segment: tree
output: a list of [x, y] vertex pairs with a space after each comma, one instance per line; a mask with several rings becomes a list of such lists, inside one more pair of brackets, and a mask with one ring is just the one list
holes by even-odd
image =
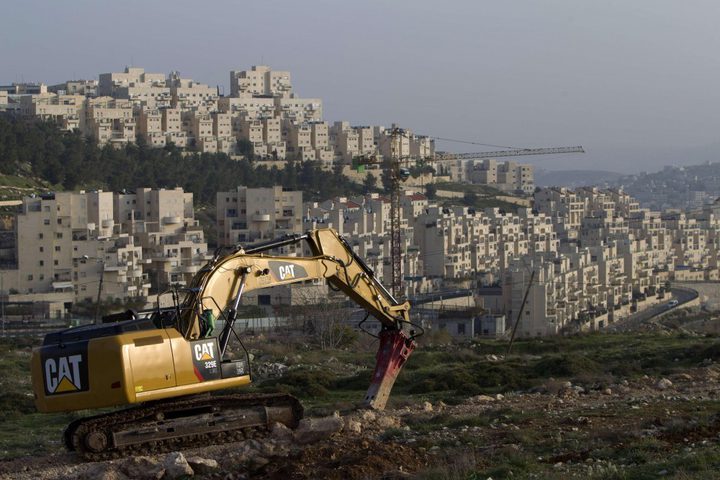
[[365, 178], [363, 182], [363, 189], [364, 193], [368, 193], [375, 189], [376, 187], [377, 178], [371, 173], [368, 173]]
[[246, 139], [239, 139], [237, 142], [237, 152], [241, 155], [243, 155], [246, 159], [250, 160], [254, 160], [254, 148], [253, 143]]
[[477, 194], [473, 192], [469, 191], [464, 194], [463, 201], [466, 206], [474, 206], [476, 203], [478, 199]]
[[430, 183], [425, 186], [425, 192], [428, 199], [432, 200], [436, 198], [437, 194], [437, 188], [435, 184]]

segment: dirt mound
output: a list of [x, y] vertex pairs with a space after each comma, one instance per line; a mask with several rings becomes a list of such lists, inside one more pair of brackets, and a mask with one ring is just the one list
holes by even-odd
[[392, 442], [385, 442], [373, 439], [365, 439], [359, 440], [350, 436], [342, 436], [318, 445], [314, 445], [297, 452], [280, 463], [269, 464], [264, 473], [258, 478], [308, 479], [348, 480], [374, 478], [399, 478], [427, 469], [427, 456], [409, 447]]

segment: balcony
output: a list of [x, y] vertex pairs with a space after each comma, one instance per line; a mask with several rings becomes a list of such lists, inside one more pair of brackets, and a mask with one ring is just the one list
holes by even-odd
[[200, 270], [201, 266], [199, 265], [185, 265], [180, 267], [180, 271], [183, 273], [188, 274], [195, 274]]
[[270, 220], [270, 215], [268, 214], [261, 214], [257, 213], [252, 215], [252, 221], [257, 222], [269, 222]]

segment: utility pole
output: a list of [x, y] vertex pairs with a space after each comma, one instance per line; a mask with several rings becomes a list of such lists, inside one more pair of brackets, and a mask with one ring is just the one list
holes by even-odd
[[100, 263], [101, 268], [99, 285], [98, 286], [98, 291], [96, 304], [96, 308], [94, 322], [96, 325], [98, 322], [99, 314], [101, 297], [104, 275], [104, 269], [105, 263], [103, 259]]
[[514, 340], [515, 336], [526, 301], [535, 276], [535, 269], [531, 273], [530, 279], [523, 298], [520, 309], [517, 315], [516, 321], [513, 328], [510, 340], [506, 354], [506, 356], [510, 354], [511, 350]]
[[2, 297], [0, 300], [0, 314], [2, 318], [2, 335], [4, 338], [6, 334], [5, 327], [6, 327], [5, 322], [6, 322], [5, 315], [5, 295], [3, 282], [4, 276], [0, 271], [0, 294]]

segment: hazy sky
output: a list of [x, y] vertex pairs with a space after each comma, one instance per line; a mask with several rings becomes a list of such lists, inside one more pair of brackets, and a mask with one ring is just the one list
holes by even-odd
[[[0, 84], [24, 80], [51, 84], [74, 78], [96, 78], [100, 72], [120, 71], [129, 64], [154, 72], [180, 71], [183, 76], [229, 89], [229, 71], [263, 63], [291, 73], [295, 91], [301, 96], [323, 98], [326, 121], [347, 120], [354, 124], [399, 124], [421, 134], [524, 147], [583, 145], [589, 152], [584, 156], [524, 157], [545, 168], [586, 168], [625, 171], [654, 170], [672, 162], [695, 163], [720, 157], [720, 60], [720, 1], [643, 0], [349, 1], [336, 0], [240, 1], [131, 0], [115, 1], [5, 0], [0, 31]], [[482, 150], [476, 147], [438, 142], [439, 149], [462, 151]]]

